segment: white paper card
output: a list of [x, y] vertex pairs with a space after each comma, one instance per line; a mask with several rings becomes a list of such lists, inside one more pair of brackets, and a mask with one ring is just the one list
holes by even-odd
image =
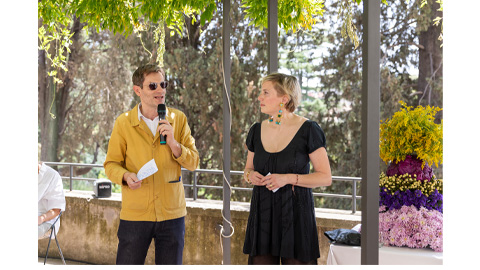
[[158, 171], [158, 169], [157, 167], [154, 159], [152, 159], [144, 165], [142, 167], [138, 172], [137, 174], [137, 178], [141, 181], [151, 175]]
[[[278, 191], [279, 188], [277, 188], [271, 191], [275, 193], [277, 191]], [[272, 174], [270, 173], [270, 171], [267, 175], [267, 176]]]

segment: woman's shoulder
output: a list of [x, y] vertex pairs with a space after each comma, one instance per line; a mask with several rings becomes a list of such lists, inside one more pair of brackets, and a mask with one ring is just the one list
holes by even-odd
[[261, 122], [254, 122], [250, 127], [248, 133], [248, 137], [249, 137], [253, 136], [256, 131], [259, 130], [260, 126], [261, 126]]
[[300, 128], [306, 127], [310, 127], [313, 121], [307, 118], [302, 116], [296, 115], [297, 120], [296, 120], [298, 124], [296, 124], [300, 126]]
[[301, 117], [303, 122], [303, 125], [306, 125], [310, 127], [315, 126], [319, 126], [319, 124], [314, 120], [309, 119], [304, 117]]
[[309, 136], [313, 134], [318, 135], [324, 136], [324, 132], [320, 125], [315, 121], [310, 119], [306, 118], [303, 117], [304, 121], [302, 124], [301, 129], [303, 129], [302, 134], [306, 135], [304, 136]]
[[261, 122], [254, 122], [250, 127], [250, 129], [253, 129], [258, 127], [262, 125], [263, 121]]

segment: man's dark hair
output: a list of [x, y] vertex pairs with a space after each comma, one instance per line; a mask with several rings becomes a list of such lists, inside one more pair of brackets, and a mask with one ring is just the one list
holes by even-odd
[[152, 73], [156, 72], [161, 73], [164, 78], [165, 78], [165, 74], [164, 70], [160, 67], [154, 64], [149, 64], [138, 67], [137, 69], [134, 73], [132, 77], [132, 79], [133, 85], [140, 86], [142, 89], [145, 77]]

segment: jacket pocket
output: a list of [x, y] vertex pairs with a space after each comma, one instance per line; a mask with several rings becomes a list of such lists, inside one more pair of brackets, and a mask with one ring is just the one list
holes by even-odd
[[166, 184], [165, 197], [166, 197], [165, 204], [165, 208], [171, 210], [178, 209], [184, 207], [185, 207], [185, 197], [184, 190], [183, 181], [178, 181], [180, 182], [168, 183]]
[[135, 190], [130, 189], [128, 186], [122, 188], [122, 208], [134, 210], [143, 210], [147, 209], [149, 200], [150, 200], [149, 191], [148, 185], [146, 183], [142, 183], [141, 187]]

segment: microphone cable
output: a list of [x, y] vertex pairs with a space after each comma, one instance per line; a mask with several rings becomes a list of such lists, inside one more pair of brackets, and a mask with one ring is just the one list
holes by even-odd
[[[229, 135], [231, 131], [232, 119], [232, 115], [230, 97], [228, 94], [227, 89], [225, 74], [225, 72], [223, 64], [223, 60], [219, 63], [221, 63], [221, 67], [223, 80], [223, 88], [224, 94], [227, 100], [229, 116]], [[225, 222], [229, 224], [229, 226], [231, 229], [231, 234], [229, 235], [225, 235], [224, 232], [224, 228], [222, 224], [218, 227], [220, 227], [220, 243], [222, 254], [222, 265], [223, 263], [223, 244], [222, 237], [225, 238], [231, 238], [234, 234], [234, 228], [231, 221], [229, 221], [224, 215], [223, 208], [222, 206], [221, 213], [222, 217]], [[232, 189], [230, 183], [226, 177], [224, 170], [222, 170], [223, 179], [224, 181], [227, 185], [230, 191], [230, 195]], [[222, 159], [223, 163], [221, 164], [224, 164], [224, 152], [222, 152]], [[222, 48], [222, 60], [224, 55], [223, 45]], [[223, 139], [225, 139], [225, 136], [223, 136]]]

